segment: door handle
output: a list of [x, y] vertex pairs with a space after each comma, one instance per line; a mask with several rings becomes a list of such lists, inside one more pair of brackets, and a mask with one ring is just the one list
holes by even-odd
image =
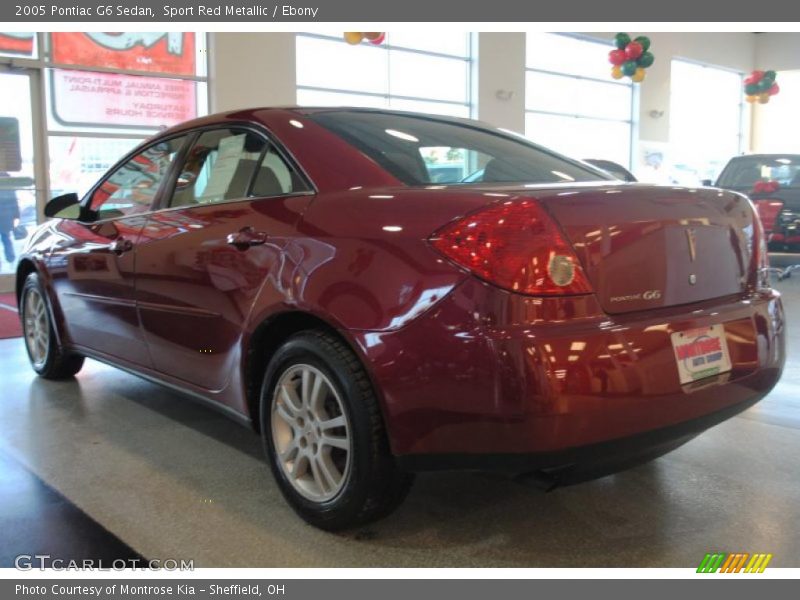
[[119, 256], [126, 252], [133, 250], [133, 243], [128, 239], [121, 237], [116, 239], [108, 245], [109, 250]]
[[252, 227], [246, 227], [236, 233], [229, 234], [226, 239], [227, 244], [231, 245], [240, 250], [245, 250], [250, 247], [265, 244], [268, 239], [268, 233], [255, 231]]

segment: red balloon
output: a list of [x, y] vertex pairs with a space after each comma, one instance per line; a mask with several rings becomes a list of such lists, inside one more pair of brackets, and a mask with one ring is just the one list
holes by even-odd
[[381, 33], [379, 36], [374, 39], [367, 40], [372, 44], [377, 45], [378, 45], [382, 44], [385, 40], [386, 36], [385, 33]]
[[768, 91], [769, 96], [773, 96], [779, 93], [780, 89], [777, 83], [774, 83]]
[[753, 79], [753, 83], [757, 83], [758, 82], [762, 79], [764, 75], [764, 71], [758, 70], [756, 70], [752, 72], [751, 76]]
[[744, 85], [750, 85], [754, 83], [756, 83], [756, 81], [753, 75], [750, 75], [744, 79]]
[[625, 51], [617, 49], [609, 51], [609, 62], [613, 65], [618, 66], [627, 60], [627, 57]]
[[625, 54], [629, 60], [635, 60], [639, 58], [642, 54], [644, 50], [642, 44], [635, 41], [631, 41], [625, 48]]

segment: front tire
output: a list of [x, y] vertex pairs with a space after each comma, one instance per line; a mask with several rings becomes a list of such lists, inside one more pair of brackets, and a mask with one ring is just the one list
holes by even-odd
[[26, 348], [32, 368], [40, 377], [57, 380], [71, 378], [80, 371], [84, 362], [84, 357], [66, 351], [60, 347], [57, 341], [50, 313], [46, 294], [36, 273], [31, 273], [26, 279], [20, 295], [20, 312]]
[[260, 406], [262, 439], [272, 472], [284, 496], [297, 513], [311, 525], [330, 531], [359, 526], [387, 515], [404, 500], [412, 482], [412, 476], [399, 470], [390, 452], [377, 398], [367, 375], [357, 356], [339, 339], [323, 331], [306, 331], [291, 337], [272, 357], [263, 382]]

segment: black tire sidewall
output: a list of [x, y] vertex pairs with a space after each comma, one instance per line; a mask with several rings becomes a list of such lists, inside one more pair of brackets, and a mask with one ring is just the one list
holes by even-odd
[[32, 272], [25, 280], [20, 297], [20, 312], [23, 328], [23, 336], [26, 337], [25, 326], [25, 310], [27, 305], [26, 298], [28, 292], [31, 288], [36, 289], [45, 304], [46, 309], [47, 321], [49, 330], [47, 356], [43, 364], [39, 367], [35, 366], [33, 358], [28, 347], [27, 340], [24, 338], [24, 344], [31, 366], [37, 374], [41, 375], [46, 373], [52, 368], [58, 349], [55, 339], [55, 334], [51, 317], [49, 301], [37, 274]]
[[[378, 450], [374, 446], [369, 415], [361, 400], [364, 392], [352, 376], [347, 364], [334, 353], [326, 353], [322, 343], [312, 334], [298, 334], [282, 346], [273, 357], [265, 375], [260, 398], [260, 423], [264, 447], [273, 474], [287, 500], [308, 522], [324, 528], [326, 524], [335, 527], [337, 522], [344, 522], [357, 515], [365, 503], [369, 490], [369, 476], [373, 462]], [[307, 364], [321, 370], [336, 388], [349, 421], [352, 444], [349, 470], [345, 484], [337, 496], [324, 502], [315, 502], [308, 499], [295, 490], [278, 463], [272, 436], [271, 419], [274, 388], [281, 375], [290, 367], [299, 364]]]

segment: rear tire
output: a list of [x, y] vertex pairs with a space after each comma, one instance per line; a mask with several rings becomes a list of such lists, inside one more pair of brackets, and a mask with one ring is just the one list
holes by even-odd
[[20, 312], [26, 349], [33, 369], [40, 376], [47, 379], [59, 380], [71, 378], [81, 370], [85, 358], [67, 351], [58, 344], [51, 318], [47, 296], [36, 273], [31, 273], [26, 279], [20, 295]]
[[388, 515], [405, 499], [413, 479], [412, 475], [399, 470], [390, 452], [378, 401], [365, 369], [351, 349], [333, 335], [320, 331], [304, 331], [293, 336], [277, 350], [268, 367], [263, 382], [260, 401], [260, 414], [262, 438], [272, 472], [284, 496], [296, 512], [311, 525], [330, 531], [359, 526]]

